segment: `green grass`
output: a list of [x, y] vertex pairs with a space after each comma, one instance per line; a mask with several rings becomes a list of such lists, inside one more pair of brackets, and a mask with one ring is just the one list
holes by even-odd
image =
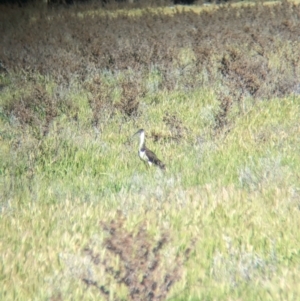
[[[300, 170], [300, 99], [299, 95], [289, 95], [284, 98], [262, 99], [257, 96], [255, 100], [238, 85], [227, 86], [221, 82], [229, 76], [220, 73], [222, 46], [213, 53], [206, 64], [211, 70], [204, 69], [190, 78], [189, 71], [196, 59], [197, 47], [192, 50], [185, 44], [179, 48], [166, 79], [155, 61], [149, 70], [101, 71], [94, 69], [79, 84], [74, 76], [66, 86], [64, 82], [57, 83], [49, 76], [10, 73], [1, 75], [0, 110], [0, 300], [117, 300], [129, 300], [126, 288], [114, 282], [101, 264], [97, 266], [89, 261], [84, 251], [87, 246], [95, 249], [102, 260], [110, 252], [105, 246], [106, 233], [100, 224], [118, 220], [120, 210], [125, 218], [124, 229], [136, 233], [141, 225], [155, 241], [166, 231], [170, 240], [160, 255], [162, 269], [177, 265], [175, 258], [191, 248], [190, 258], [180, 268], [181, 279], [175, 283], [168, 295], [169, 300], [300, 300], [299, 277], [300, 256], [299, 213], [300, 188], [299, 184]], [[265, 85], [283, 82], [282, 88], [288, 89], [297, 68], [294, 42], [287, 42], [278, 34], [271, 52], [265, 52], [268, 68], [283, 77], [266, 81]], [[140, 128], [146, 129], [147, 145], [168, 166], [165, 172], [155, 168], [147, 169], [137, 156], [138, 140], [129, 138]], [[106, 284], [112, 294], [104, 299], [95, 287], [86, 285], [82, 280], [86, 276]], [[139, 104], [136, 115], [127, 116], [118, 105], [132, 96]], [[217, 121], [227, 99], [232, 102], [223, 127]], [[247, 45], [230, 54], [248, 53], [249, 58], [257, 57], [257, 50]], [[125, 9], [99, 12], [113, 16], [129, 12]], [[168, 15], [187, 8], [179, 7], [160, 9]], [[129, 13], [135, 16], [150, 12], [153, 8], [133, 10]], [[112, 266], [117, 267], [121, 259], [115, 258]], [[203, 11], [202, 7], [190, 7], [196, 12]], [[236, 75], [236, 84], [241, 80], [239, 71]], [[293, 65], [287, 58], [294, 58]], [[213, 11], [214, 6], [204, 9]]]
[[[152, 96], [141, 100], [142, 115], [126, 122], [118, 114], [106, 123], [99, 135], [91, 125], [92, 115], [85, 94], [80, 92], [68, 96], [78, 114], [77, 122], [62, 113], [51, 123], [48, 135], [39, 141], [28, 126], [23, 127], [1, 114], [0, 168], [1, 190], [1, 220], [0, 227], [1, 279], [0, 300], [46, 300], [58, 298], [62, 300], [99, 300], [99, 293], [93, 288], [86, 288], [79, 277], [86, 269], [82, 249], [92, 241], [103, 241], [103, 234], [98, 223], [116, 218], [117, 210], [121, 210], [126, 216], [126, 227], [134, 229], [143, 222], [150, 233], [155, 236], [164, 228], [171, 233], [172, 241], [165, 252], [180, 252], [194, 240], [193, 252], [182, 273], [181, 279], [172, 289], [169, 300], [295, 300], [300, 297], [299, 285], [300, 242], [299, 231], [299, 177], [300, 173], [299, 140], [300, 98], [294, 96], [249, 104], [243, 114], [238, 112], [230, 117], [227, 134], [221, 133], [213, 136], [214, 118], [219, 109], [213, 91], [199, 90], [191, 94], [154, 92]], [[146, 170], [137, 155], [137, 141], [127, 144], [127, 140], [139, 127], [144, 127], [150, 136], [151, 131], [168, 135], [173, 130], [162, 121], [167, 111], [182, 121], [183, 135], [178, 142], [171, 140], [159, 140], [157, 144], [148, 138], [148, 144], [167, 165], [166, 174], [156, 169]], [[1, 99], [3, 105], [12, 97], [9, 93]], [[119, 290], [115, 284], [111, 284], [110, 290]], [[99, 250], [105, 251], [99, 243]]]

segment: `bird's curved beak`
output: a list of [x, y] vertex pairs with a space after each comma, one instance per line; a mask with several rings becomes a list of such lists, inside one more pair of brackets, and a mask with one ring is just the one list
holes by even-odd
[[136, 135], [140, 134], [140, 130], [138, 131], [134, 134], [132, 135], [131, 139], [133, 139]]

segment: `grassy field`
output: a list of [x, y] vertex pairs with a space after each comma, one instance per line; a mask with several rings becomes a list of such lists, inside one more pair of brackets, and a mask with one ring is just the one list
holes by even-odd
[[[225, 62], [228, 56], [214, 53], [210, 62], [211, 70], [177, 75], [182, 65], [196, 64], [197, 54], [194, 47], [180, 47], [172, 64], [170, 77], [155, 65], [143, 72], [127, 69], [89, 69], [89, 74], [81, 81], [77, 72], [62, 84], [63, 70], [59, 75], [21, 68], [16, 60], [17, 68], [7, 67], [8, 72], [1, 72], [0, 111], [0, 300], [228, 300], [296, 300], [300, 298], [299, 277], [300, 257], [300, 185], [300, 98], [297, 88], [279, 93], [268, 80], [237, 86], [238, 79], [228, 84], [236, 67]], [[271, 47], [259, 52], [268, 59], [269, 70], [277, 87], [278, 72], [299, 80], [299, 61], [294, 51], [299, 45], [299, 41], [289, 42], [280, 36]], [[165, 173], [155, 167], [147, 170], [137, 155], [138, 141], [129, 139], [140, 127], [146, 130], [147, 144], [167, 166]], [[27, 66], [38, 65], [38, 58], [33, 56], [27, 62]], [[226, 78], [223, 82], [220, 73], [229, 68]], [[295, 29], [300, 25], [293, 19]], [[191, 86], [193, 81], [203, 84]], [[231, 106], [226, 107], [228, 97]], [[277, 96], [271, 98], [272, 90]], [[71, 35], [66, 38], [70, 44]]]

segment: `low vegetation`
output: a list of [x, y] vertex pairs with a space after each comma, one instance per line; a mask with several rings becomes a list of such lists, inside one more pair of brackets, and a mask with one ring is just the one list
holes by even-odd
[[[94, 4], [76, 5], [68, 7], [1, 9], [0, 90], [0, 248], [1, 255], [0, 300], [233, 300], [297, 300], [300, 296], [299, 282], [300, 244], [299, 230], [300, 125], [300, 9], [299, 5], [284, 1], [273, 5], [223, 5], [208, 9], [154, 8], [101, 7]], [[147, 170], [137, 156], [137, 141], [129, 138], [140, 128], [145, 128], [148, 145], [167, 166], [166, 172], [153, 168]]]

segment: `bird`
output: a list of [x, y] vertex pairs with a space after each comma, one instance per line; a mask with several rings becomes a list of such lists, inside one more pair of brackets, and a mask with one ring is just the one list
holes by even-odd
[[145, 146], [145, 133], [144, 129], [139, 129], [132, 137], [132, 138], [137, 135], [139, 135], [139, 139], [140, 139], [139, 145], [138, 154], [141, 160], [145, 163], [147, 167], [152, 165], [152, 164], [159, 167], [161, 170], [165, 170], [165, 164], [160, 160], [157, 157], [154, 153]]

